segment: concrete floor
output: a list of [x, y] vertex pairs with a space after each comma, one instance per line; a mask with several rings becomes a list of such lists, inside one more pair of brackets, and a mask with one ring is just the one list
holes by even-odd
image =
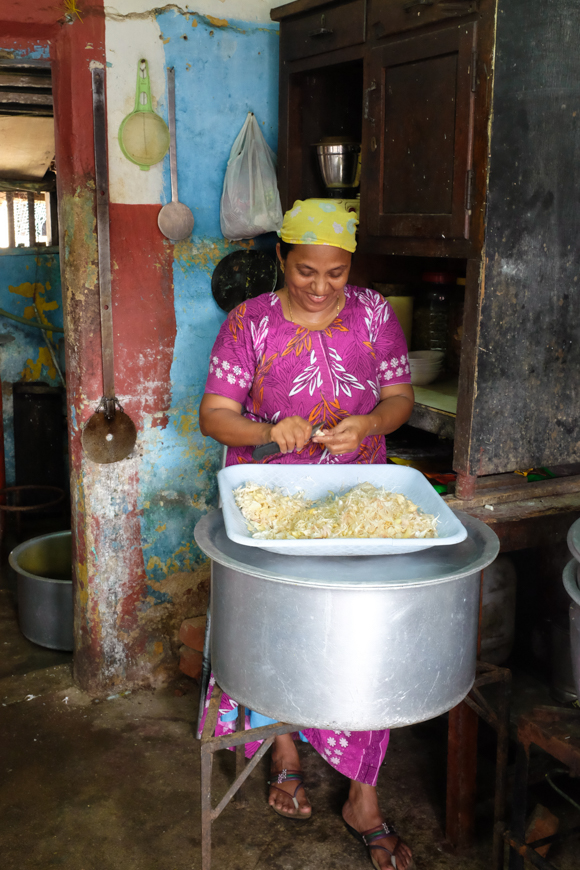
[[[0, 810], [3, 870], [49, 870], [188, 870], [200, 868], [199, 783], [199, 745], [192, 734], [197, 708], [197, 686], [186, 679], [163, 690], [92, 700], [72, 686], [69, 665], [60, 665], [1, 681]], [[339, 814], [345, 787], [343, 778], [306, 745], [302, 751], [308, 789], [315, 811], [311, 822], [300, 824], [281, 819], [266, 807], [266, 760], [249, 780], [247, 810], [230, 805], [214, 825], [213, 867], [235, 870], [298, 870], [370, 867], [363, 850], [343, 828]], [[471, 855], [453, 856], [446, 847], [442, 835], [442, 780], [438, 773], [445, 760], [439, 730], [422, 727], [395, 731], [379, 784], [386, 813], [415, 848], [418, 868], [486, 868], [489, 832], [483, 832], [479, 846]], [[216, 759], [214, 779], [216, 795], [223, 793], [233, 771], [234, 754], [224, 752]]]
[[[197, 685], [186, 677], [161, 690], [91, 699], [72, 685], [69, 655], [42, 650], [24, 639], [17, 629], [10, 583], [0, 593], [0, 833], [2, 870], [193, 870], [200, 869], [199, 745], [194, 736], [198, 697]], [[267, 758], [249, 780], [247, 809], [230, 805], [214, 825], [213, 867], [217, 870], [350, 870], [371, 866], [361, 846], [348, 835], [341, 822], [340, 809], [345, 796], [345, 780], [308, 746], [300, 746], [307, 787], [315, 811], [310, 822], [300, 824], [281, 819], [266, 806]], [[378, 784], [386, 816], [414, 848], [418, 870], [482, 870], [489, 867], [492, 804], [493, 740], [482, 731], [477, 836], [475, 848], [459, 856], [444, 841], [446, 739], [445, 718], [395, 731]], [[223, 752], [216, 756], [214, 779], [215, 796], [223, 794], [234, 770], [234, 753]], [[560, 799], [541, 790], [539, 797], [570, 824], [574, 818]], [[562, 870], [578, 866], [572, 845], [552, 856]]]

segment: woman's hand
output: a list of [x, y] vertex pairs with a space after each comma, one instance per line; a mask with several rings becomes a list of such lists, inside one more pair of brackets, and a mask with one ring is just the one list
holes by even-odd
[[339, 455], [357, 451], [361, 443], [370, 433], [372, 425], [368, 415], [352, 415], [341, 421], [333, 428], [321, 430], [313, 436], [312, 441], [327, 448], [332, 455]]
[[328, 430], [321, 430], [312, 438], [313, 442], [324, 445], [332, 455], [338, 455], [356, 451], [364, 439], [372, 435], [384, 435], [396, 430], [407, 421], [413, 409], [414, 395], [411, 385], [402, 384], [391, 387], [383, 387], [380, 392], [380, 401], [372, 412], [366, 415], [353, 415], [342, 420], [335, 426]]
[[301, 417], [296, 415], [282, 419], [277, 423], [271, 426], [270, 436], [268, 440], [274, 441], [278, 444], [281, 453], [285, 454], [295, 450], [300, 451], [310, 439], [312, 431], [312, 426], [308, 421]]

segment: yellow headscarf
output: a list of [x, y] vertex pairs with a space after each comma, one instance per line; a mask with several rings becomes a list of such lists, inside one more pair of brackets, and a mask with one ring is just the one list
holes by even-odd
[[289, 211], [285, 214], [279, 235], [283, 241], [293, 244], [327, 245], [341, 248], [352, 253], [356, 248], [356, 227], [359, 222], [355, 212], [347, 210], [344, 200], [316, 199], [308, 199], [303, 201], [297, 200]]

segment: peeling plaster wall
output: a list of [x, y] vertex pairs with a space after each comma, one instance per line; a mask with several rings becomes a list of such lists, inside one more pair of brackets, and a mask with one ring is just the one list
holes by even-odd
[[[62, 297], [58, 248], [46, 250], [0, 250], [0, 308], [13, 314], [37, 322], [33, 302], [35, 297], [42, 321], [63, 327]], [[2, 382], [2, 391], [6, 477], [8, 487], [14, 483], [14, 453], [12, 385], [18, 381], [42, 381], [50, 385], [59, 386], [60, 381], [42, 332], [33, 326], [29, 327], [0, 316], [0, 375]], [[58, 352], [57, 357], [60, 367], [64, 371], [64, 339], [62, 333], [48, 332], [48, 337]]]
[[[263, 240], [233, 245], [222, 238], [219, 223], [219, 204], [228, 154], [249, 110], [255, 112], [269, 144], [276, 149], [278, 69], [278, 30], [269, 20], [269, 4], [253, 0], [210, 0], [195, 12], [172, 4], [156, 10], [135, 0], [106, 7], [105, 29], [113, 281], [119, 396], [139, 427], [138, 445], [132, 457], [112, 468], [96, 468], [85, 461], [78, 489], [83, 505], [78, 511], [88, 518], [81, 576], [86, 573], [86, 593], [78, 597], [78, 621], [101, 670], [94, 678], [103, 686], [157, 681], [175, 667], [176, 633], [182, 617], [204, 611], [208, 587], [208, 565], [193, 541], [193, 527], [202, 514], [216, 506], [216, 476], [222, 448], [199, 434], [198, 413], [212, 343], [225, 316], [212, 299], [210, 281], [214, 267], [225, 254], [242, 246], [263, 245]], [[118, 126], [134, 105], [137, 64], [142, 57], [148, 61], [154, 109], [167, 121], [167, 67], [175, 67], [178, 174], [180, 199], [192, 209], [196, 222], [191, 238], [175, 245], [160, 235], [156, 223], [159, 207], [170, 199], [169, 157], [146, 172], [123, 157], [118, 140]], [[87, 401], [77, 404], [78, 420], [87, 418]], [[122, 529], [115, 520], [123, 512]]]
[[[212, 300], [210, 285], [212, 269], [226, 253], [239, 247], [223, 240], [219, 225], [219, 203], [229, 151], [248, 111], [254, 111], [271, 146], [276, 148], [278, 67], [278, 28], [269, 21], [270, 0], [206, 0], [196, 11], [174, 4], [154, 8], [143, 0], [84, 0], [81, 19], [65, 17], [60, 5], [31, 6], [17, 0], [5, 0], [0, 11], [0, 51], [27, 53], [37, 48], [52, 61], [55, 93], [63, 306], [66, 334], [75, 598], [75, 674], [82, 687], [96, 693], [118, 687], [160, 682], [176, 669], [177, 627], [185, 616], [204, 612], [209, 580], [207, 563], [193, 543], [193, 528], [199, 516], [216, 505], [215, 475], [221, 448], [199, 434], [197, 412], [204, 385], [211, 345], [225, 316]], [[102, 395], [90, 67], [95, 63], [105, 66], [111, 197], [110, 215], [116, 394], [138, 428], [137, 446], [128, 459], [110, 466], [93, 465], [82, 450], [81, 432]], [[166, 68], [176, 67], [178, 168], [181, 200], [192, 208], [196, 222], [192, 238], [175, 245], [161, 235], [156, 224], [160, 206], [170, 198], [169, 157], [145, 173], [123, 158], [117, 140], [119, 123], [134, 106], [137, 60], [148, 59], [155, 109], [166, 119]]]
[[[225, 316], [212, 299], [210, 283], [214, 266], [229, 252], [241, 246], [224, 241], [219, 227], [219, 203], [229, 151], [248, 111], [255, 111], [269, 145], [276, 148], [278, 35], [272, 24], [229, 21], [218, 27], [202, 14], [182, 15], [169, 10], [156, 18], [164, 44], [166, 66], [175, 66], [178, 163], [180, 199], [191, 207], [196, 220], [192, 239], [173, 245], [173, 283], [177, 332], [171, 370], [172, 403], [162, 428], [152, 427], [142, 433], [146, 447], [140, 482], [145, 567], [149, 578], [158, 580], [172, 571], [190, 569], [200, 562], [200, 554], [193, 541], [193, 527], [201, 515], [216, 503], [215, 475], [221, 458], [221, 448], [199, 434], [197, 413], [205, 382], [211, 345]], [[170, 183], [167, 158], [164, 167], [164, 202], [170, 198]]]

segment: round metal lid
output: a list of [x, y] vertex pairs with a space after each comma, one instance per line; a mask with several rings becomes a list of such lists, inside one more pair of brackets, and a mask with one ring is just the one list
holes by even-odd
[[568, 532], [567, 541], [569, 549], [576, 560], [580, 561], [580, 518], [573, 523]]
[[495, 533], [482, 522], [462, 512], [456, 513], [468, 532], [468, 538], [456, 545], [438, 547], [414, 554], [361, 557], [311, 557], [285, 556], [255, 547], [242, 546], [231, 541], [226, 535], [221, 509], [204, 516], [196, 525], [194, 535], [197, 544], [209, 558], [220, 564], [240, 572], [282, 583], [339, 588], [367, 588], [419, 586], [450, 581], [480, 571], [495, 559], [499, 551], [499, 541]]

